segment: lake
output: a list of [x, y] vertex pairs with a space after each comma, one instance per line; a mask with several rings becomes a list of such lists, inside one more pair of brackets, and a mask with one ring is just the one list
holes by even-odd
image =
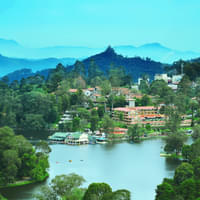
[[[87, 182], [82, 186], [86, 187], [93, 182], [105, 182], [111, 185], [113, 190], [122, 189], [127, 189], [131, 191], [132, 197], [133, 200], [154, 200], [156, 186], [162, 182], [163, 178], [168, 177], [172, 177], [174, 173], [174, 170], [179, 163], [176, 161], [171, 161], [168, 159], [160, 157], [160, 153], [164, 145], [164, 141], [160, 139], [154, 139], [150, 140], [146, 140], [140, 143], [135, 144], [126, 142], [115, 144], [99, 144], [93, 145], [73, 146], [58, 144], [51, 145], [52, 151], [49, 158], [50, 164], [49, 172], [50, 176], [46, 182], [39, 184], [35, 184], [16, 188], [12, 188], [1, 190], [2, 194], [10, 200], [31, 200], [33, 199], [32, 195], [38, 191], [41, 185], [48, 184], [49, 181], [57, 175], [72, 173], [76, 173], [83, 176]], [[72, 163], [68, 161], [72, 159]]]

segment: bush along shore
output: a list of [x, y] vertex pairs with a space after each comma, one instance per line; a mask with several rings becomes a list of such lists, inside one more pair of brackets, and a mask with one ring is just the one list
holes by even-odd
[[44, 175], [41, 179], [42, 180], [35, 180], [29, 177], [22, 179], [24, 180], [19, 180], [14, 183], [11, 183], [4, 186], [0, 186], [0, 189], [5, 188], [14, 187], [18, 187], [31, 184], [38, 183], [45, 181], [49, 176], [48, 172], [47, 174]]
[[1, 162], [0, 171], [0, 188], [20, 186], [43, 181], [49, 176], [47, 171], [49, 167], [48, 154], [51, 150], [47, 143], [42, 140], [33, 147], [31, 143], [24, 138], [23, 136], [14, 134], [13, 130], [7, 127], [2, 127], [0, 130], [0, 139], [1, 137], [0, 144], [1, 148], [0, 151], [0, 164]]

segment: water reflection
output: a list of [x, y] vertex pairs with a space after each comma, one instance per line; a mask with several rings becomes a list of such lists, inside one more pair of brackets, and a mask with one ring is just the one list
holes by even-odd
[[165, 158], [166, 168], [167, 171], [173, 171], [177, 166], [181, 164], [181, 161], [179, 159], [175, 158], [171, 158], [167, 157], [169, 158]]

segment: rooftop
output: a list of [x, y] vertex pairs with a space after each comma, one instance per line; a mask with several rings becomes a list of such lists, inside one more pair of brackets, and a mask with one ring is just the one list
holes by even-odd
[[75, 93], [79, 90], [75, 89], [69, 89], [69, 92], [74, 93]]
[[139, 106], [137, 107], [121, 107], [115, 108], [112, 110], [117, 111], [128, 112], [138, 110], [153, 110], [157, 108], [153, 106]]

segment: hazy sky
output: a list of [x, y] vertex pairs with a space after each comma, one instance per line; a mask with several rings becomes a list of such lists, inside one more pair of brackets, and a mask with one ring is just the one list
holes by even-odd
[[187, 50], [200, 51], [200, 0], [1, 0], [0, 5], [0, 38], [13, 39], [24, 45], [32, 47], [36, 47], [58, 45], [87, 46], [99, 46], [101, 47], [109, 45], [139, 45], [152, 42], [159, 42], [171, 48], [182, 50]]

